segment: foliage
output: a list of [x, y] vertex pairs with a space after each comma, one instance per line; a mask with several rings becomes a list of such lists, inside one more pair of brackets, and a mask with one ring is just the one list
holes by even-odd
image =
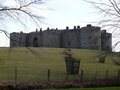
[[72, 54], [71, 49], [66, 48], [63, 53], [65, 55], [65, 59], [72, 59], [73, 58]]
[[107, 51], [101, 51], [99, 55], [97, 56], [99, 59], [100, 64], [101, 63], [105, 63], [106, 57], [110, 57], [112, 52], [110, 51], [105, 50]]

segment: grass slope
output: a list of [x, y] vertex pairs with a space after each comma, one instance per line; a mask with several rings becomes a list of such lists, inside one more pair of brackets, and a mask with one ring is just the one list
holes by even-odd
[[[50, 48], [29, 48], [31, 49], [23, 48], [0, 48], [0, 80], [14, 80], [15, 76], [15, 69], [17, 66], [18, 72], [17, 70], [18, 76], [18, 81], [36, 81], [45, 80], [47, 76], [47, 70], [50, 69], [52, 73], [56, 74], [57, 75], [51, 78], [58, 78], [60, 74], [65, 74], [66, 72], [66, 68], [64, 59], [64, 55], [62, 53], [64, 49]], [[90, 50], [77, 49], [73, 49], [72, 48], [73, 56], [81, 60], [80, 70], [84, 70], [86, 77], [90, 77], [90, 75], [95, 73], [97, 70], [99, 73], [99, 77], [104, 77], [105, 75], [106, 70], [107, 70], [111, 71], [109, 73], [111, 76], [115, 74], [118, 69], [120, 69], [120, 67], [115, 65], [110, 59], [111, 58], [107, 58], [106, 62], [107, 63], [103, 64], [98, 63], [98, 58], [96, 57], [99, 53], [99, 51], [95, 50]]]

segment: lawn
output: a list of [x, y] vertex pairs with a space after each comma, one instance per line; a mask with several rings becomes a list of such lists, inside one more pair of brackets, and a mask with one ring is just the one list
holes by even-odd
[[[62, 54], [64, 49], [50, 48], [0, 48], [0, 80], [3, 81], [5, 80], [10, 81], [15, 79], [15, 68], [17, 68], [17, 81], [23, 81], [36, 82], [47, 80], [47, 73], [48, 69], [50, 70], [51, 74], [51, 80], [57, 80], [55, 79], [61, 80], [65, 79], [66, 75], [66, 67], [64, 59], [64, 55]], [[107, 69], [109, 72], [109, 77], [112, 77], [117, 75], [117, 70], [119, 70], [120, 68], [120, 66], [115, 65], [109, 57], [106, 59], [106, 63], [104, 64], [98, 63], [98, 58], [96, 57], [99, 53], [99, 51], [95, 50], [74, 49], [73, 49], [72, 50], [73, 56], [76, 58], [80, 59], [80, 70], [84, 70], [84, 77], [91, 78], [91, 77], [94, 78], [94, 74], [98, 71], [98, 77], [103, 78], [105, 77], [106, 71]], [[76, 79], [76, 76], [75, 77]]]

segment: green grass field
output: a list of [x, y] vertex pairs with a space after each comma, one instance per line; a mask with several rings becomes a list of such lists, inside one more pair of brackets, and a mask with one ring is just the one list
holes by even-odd
[[[51, 77], [53, 73], [55, 75], [57, 75], [50, 78], [54, 79], [58, 78], [60, 79], [64, 79], [62, 78], [66, 76], [61, 76], [66, 74], [66, 67], [64, 59], [64, 55], [62, 54], [64, 49], [48, 48], [29, 48], [31, 49], [23, 48], [0, 48], [0, 79], [1, 81], [8, 80], [14, 80], [15, 76], [15, 69], [17, 66], [17, 77], [18, 81], [39, 81], [46, 80], [47, 75], [47, 70], [50, 69], [51, 71]], [[115, 76], [117, 74], [117, 70], [120, 69], [120, 66], [115, 65], [109, 57], [106, 59], [106, 63], [104, 64], [98, 63], [98, 58], [96, 57], [100, 52], [96, 50], [90, 50], [76, 49], [72, 49], [73, 56], [81, 60], [80, 69], [80, 70], [84, 70], [85, 77], [91, 77], [97, 71], [98, 71], [99, 77], [103, 78], [107, 69], [109, 72], [109, 77]]]

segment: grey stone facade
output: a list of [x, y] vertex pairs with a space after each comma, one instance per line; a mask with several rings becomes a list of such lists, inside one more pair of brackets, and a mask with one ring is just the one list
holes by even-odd
[[46, 47], [63, 48], [74, 48], [89, 49], [106, 50], [112, 50], [112, 34], [106, 32], [106, 30], [101, 30], [101, 28], [99, 27], [91, 26], [90, 24], [85, 27], [80, 28], [80, 26], [74, 26], [74, 28], [73, 29], [69, 29], [69, 27], [65, 27], [67, 28], [62, 30], [54, 29], [49, 29], [42, 31], [42, 29], [39, 30], [41, 31], [36, 30], [36, 32], [26, 33], [21, 32], [19, 33], [14, 32], [10, 34], [10, 47]]

